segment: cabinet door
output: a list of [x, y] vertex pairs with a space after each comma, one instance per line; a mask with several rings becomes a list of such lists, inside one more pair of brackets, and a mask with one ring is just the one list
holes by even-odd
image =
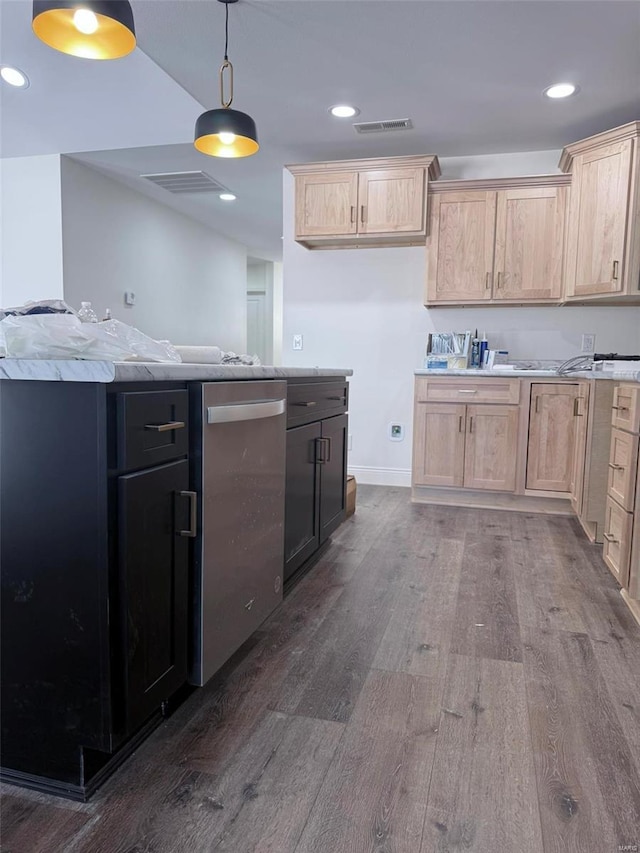
[[528, 300], [559, 299], [562, 291], [562, 273], [566, 190], [562, 187], [540, 187], [503, 190], [498, 193], [495, 250], [494, 299], [523, 301]]
[[582, 511], [585, 479], [586, 453], [586, 448], [589, 417], [589, 397], [590, 391], [588, 382], [580, 382], [578, 386], [578, 393], [574, 403], [573, 413], [574, 417], [574, 451], [571, 469], [570, 488], [572, 508], [577, 515], [581, 515]]
[[417, 403], [415, 411], [413, 467], [413, 484], [432, 486], [463, 486], [464, 459], [465, 422], [466, 414], [464, 405], [428, 403]]
[[532, 384], [531, 389], [531, 399], [527, 463], [526, 488], [534, 490], [570, 492], [573, 475], [575, 431], [575, 419], [574, 415], [578, 390], [578, 384]]
[[515, 488], [519, 408], [514, 406], [469, 405], [467, 409], [467, 427], [464, 463], [464, 484], [466, 488], [502, 491], [513, 491]]
[[496, 204], [496, 192], [469, 191], [465, 192], [433, 194], [430, 198], [431, 209], [428, 246], [428, 271], [427, 290], [429, 303], [480, 301], [491, 299], [492, 291]]
[[179, 532], [188, 529], [189, 497], [179, 493], [189, 489], [188, 462], [184, 460], [118, 478], [120, 597], [124, 640], [126, 732], [134, 731], [187, 680], [188, 539]]
[[328, 172], [296, 176], [295, 182], [296, 202], [296, 238], [310, 236], [355, 235], [357, 230], [357, 218], [356, 214], [358, 187], [358, 172]]
[[603, 146], [577, 157], [574, 162], [569, 221], [569, 233], [567, 257], [567, 296], [579, 296], [615, 293], [623, 289], [625, 240], [629, 210], [629, 191], [632, 161], [631, 157], [633, 140]]
[[363, 172], [359, 174], [358, 213], [358, 234], [408, 232], [425, 233], [425, 170], [421, 168], [405, 168]]
[[328, 537], [344, 520], [346, 507], [347, 445], [348, 418], [346, 414], [326, 419], [321, 422], [321, 439], [319, 443], [317, 457], [320, 470], [320, 543], [324, 542]]
[[618, 581], [623, 587], [627, 586], [629, 578], [630, 558], [633, 515], [627, 512], [610, 497], [607, 500], [605, 520], [603, 555], [605, 562]]
[[317, 422], [287, 430], [286, 439], [285, 530], [285, 557], [284, 580], [286, 581], [319, 546], [320, 542], [319, 522], [320, 478], [316, 456], [317, 443], [321, 436], [321, 424]]

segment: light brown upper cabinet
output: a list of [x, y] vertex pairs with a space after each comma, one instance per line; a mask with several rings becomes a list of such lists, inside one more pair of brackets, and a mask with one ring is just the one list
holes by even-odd
[[568, 146], [562, 152], [559, 168], [572, 174], [571, 200], [569, 208], [565, 279], [565, 296], [568, 301], [602, 301], [636, 303], [640, 301], [640, 122], [633, 122]]
[[343, 161], [288, 166], [295, 179], [295, 240], [308, 248], [330, 248], [423, 245], [426, 233], [426, 213], [427, 181], [436, 179], [440, 173], [437, 158], [432, 156], [415, 156]]
[[561, 174], [528, 178], [464, 181], [441, 181], [431, 186], [428, 245], [426, 305], [439, 305], [558, 302], [561, 298], [565, 223], [569, 178]]
[[579, 385], [565, 383], [541, 383], [531, 385], [531, 399], [527, 461], [526, 489], [570, 493], [573, 479], [575, 427], [575, 416], [580, 403], [578, 399]]

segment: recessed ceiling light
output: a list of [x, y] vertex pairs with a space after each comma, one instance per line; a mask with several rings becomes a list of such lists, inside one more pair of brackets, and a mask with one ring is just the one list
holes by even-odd
[[226, 192], [221, 194], [220, 193], [219, 198], [224, 201], [232, 201], [236, 200], [236, 196], [235, 195], [231, 193]]
[[335, 105], [330, 108], [329, 111], [334, 117], [345, 118], [349, 118], [358, 115], [360, 111], [358, 108], [348, 105], [341, 104], [343, 105]]
[[14, 67], [8, 66], [0, 66], [0, 77], [7, 83], [12, 86], [20, 88], [27, 88], [29, 85], [29, 80], [25, 73]]
[[543, 94], [547, 97], [553, 99], [560, 99], [568, 97], [572, 95], [578, 91], [578, 87], [576, 85], [569, 83], [558, 83], [550, 86], [544, 90]]

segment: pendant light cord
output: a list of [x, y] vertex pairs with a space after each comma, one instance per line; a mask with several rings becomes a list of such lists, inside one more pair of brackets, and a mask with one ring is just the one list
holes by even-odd
[[226, 12], [225, 19], [225, 43], [224, 60], [228, 62], [228, 33], [229, 11], [229, 3], [225, 3]]

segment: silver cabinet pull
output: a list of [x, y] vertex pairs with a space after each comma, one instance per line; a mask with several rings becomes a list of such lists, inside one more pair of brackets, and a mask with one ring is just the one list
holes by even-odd
[[179, 492], [180, 496], [189, 498], [190, 504], [189, 529], [179, 531], [179, 535], [184, 537], [195, 538], [197, 534], [197, 493], [193, 491], [184, 490]]
[[309, 401], [305, 402], [297, 402], [293, 403], [293, 405], [301, 407], [312, 407], [317, 405], [317, 401]]
[[616, 470], [625, 470], [625, 466], [613, 463], [608, 463], [608, 465], [611, 469]]
[[361, 205], [360, 209], [361, 213], [361, 223], [364, 224], [365, 222], [365, 205]]
[[490, 276], [490, 272], [486, 272], [485, 283], [485, 289], [491, 289]]
[[469, 433], [471, 434], [473, 431], [473, 417], [472, 415], [469, 419]]
[[330, 396], [326, 399], [333, 401], [338, 401], [345, 402], [346, 398], [343, 396]]
[[497, 289], [501, 289], [502, 286], [501, 282], [501, 278], [502, 274], [503, 273], [499, 272], [497, 274]]
[[331, 440], [328, 438], [318, 438], [316, 441], [316, 461], [319, 463], [328, 463], [331, 459]]
[[[538, 396], [536, 397], [535, 408], [535, 413], [538, 414], [539, 412], [539, 407], [540, 397]], [[574, 414], [575, 412], [575, 402], [574, 404]]]
[[244, 608], [248, 611], [250, 611], [255, 600], [256, 599], [252, 598], [244, 605]]
[[185, 422], [176, 421], [159, 424], [145, 424], [144, 427], [145, 430], [150, 430], [160, 432], [166, 432], [181, 429], [185, 427]]
[[463, 431], [463, 417], [461, 414], [459, 417], [459, 433], [462, 433]]
[[284, 399], [248, 402], [244, 403], [213, 406], [207, 408], [207, 420], [209, 424], [245, 421], [277, 416], [285, 412], [286, 404]]
[[476, 390], [472, 389], [458, 389], [458, 393], [465, 394], [476, 394], [477, 392], [477, 388]]
[[351, 204], [350, 211], [350, 222], [353, 224], [355, 221], [355, 206]]
[[610, 533], [605, 532], [603, 535], [607, 542], [611, 543], [612, 544], [619, 544], [619, 540], [615, 539]]
[[629, 407], [623, 406], [612, 406], [612, 409], [618, 411], [629, 411]]
[[617, 282], [618, 278], [619, 262], [616, 260], [613, 261], [612, 272], [612, 280]]

